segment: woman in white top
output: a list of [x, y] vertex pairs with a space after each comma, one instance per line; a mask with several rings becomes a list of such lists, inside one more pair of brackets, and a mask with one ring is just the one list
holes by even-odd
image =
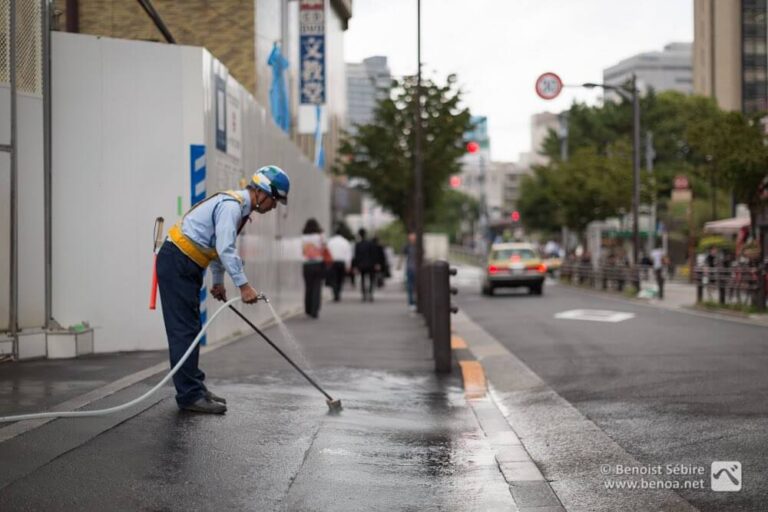
[[325, 255], [327, 251], [322, 229], [316, 219], [310, 218], [306, 223], [302, 232], [303, 274], [305, 285], [305, 313], [312, 318], [317, 318], [320, 310], [322, 285], [325, 275]]

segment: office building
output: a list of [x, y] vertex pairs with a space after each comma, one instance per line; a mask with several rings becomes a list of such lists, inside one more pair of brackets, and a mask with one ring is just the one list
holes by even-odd
[[347, 83], [347, 131], [354, 132], [356, 126], [370, 123], [373, 119], [376, 102], [387, 95], [392, 79], [386, 56], [374, 56], [365, 59], [360, 63], [346, 63]]
[[[650, 89], [658, 92], [672, 90], [688, 94], [693, 93], [692, 44], [677, 42], [668, 44], [660, 51], [643, 52], [625, 59], [603, 71], [603, 83], [616, 86], [626, 85], [635, 74], [638, 88], [644, 92]], [[606, 100], [615, 101], [620, 99], [618, 95], [610, 90], [606, 90], [605, 95]]]
[[721, 108], [746, 113], [768, 111], [768, 30], [766, 22], [768, 11], [765, 0], [694, 0], [694, 36], [693, 59], [694, 93], [714, 97]]

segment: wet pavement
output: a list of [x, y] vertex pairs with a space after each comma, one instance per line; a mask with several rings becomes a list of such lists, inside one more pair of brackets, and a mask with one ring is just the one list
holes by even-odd
[[[660, 510], [651, 491], [606, 489], [606, 484], [624, 479], [613, 474], [618, 463], [636, 468], [662, 465], [704, 467], [704, 489], [680, 488], [677, 494], [701, 511], [751, 511], [768, 509], [768, 465], [765, 457], [768, 444], [768, 372], [768, 331], [764, 327], [652, 306], [607, 295], [548, 283], [541, 298], [510, 291], [490, 298], [480, 296], [478, 283], [460, 290], [457, 301], [462, 310], [513, 354], [486, 369], [510, 422], [568, 510]], [[739, 461], [743, 467], [743, 487], [739, 492], [712, 492], [709, 469], [714, 461]], [[617, 323], [556, 319], [558, 313], [582, 309], [606, 310], [634, 314], [633, 318]], [[649, 480], [684, 484], [694, 477], [661, 478]], [[664, 510], [686, 509], [677, 503]], [[607, 474], [602, 473], [602, 464], [609, 464]]]
[[[323, 397], [260, 341], [253, 336], [201, 357], [210, 388], [228, 399], [229, 412], [223, 416], [205, 416], [178, 412], [170, 390], [155, 404], [97, 429], [77, 442], [71, 441], [94, 420], [59, 420], [0, 444], [2, 466], [26, 454], [31, 461], [22, 472], [0, 474], [0, 510], [287, 510], [308, 511], [351, 510], [445, 510], [470, 511], [517, 510], [486, 435], [464, 397], [458, 372], [444, 378], [434, 375], [431, 348], [420, 319], [408, 313], [402, 293], [381, 293], [374, 304], [361, 303], [356, 296], [340, 304], [324, 304], [319, 321], [296, 317], [287, 324], [299, 342], [300, 349], [282, 342], [277, 327], [266, 331], [293, 356], [309, 363], [310, 374], [335, 397], [341, 399], [345, 410], [339, 415], [330, 415]], [[101, 401], [112, 402], [140, 393], [157, 376]], [[64, 451], [54, 455], [50, 447], [64, 441]], [[34, 457], [47, 449], [46, 456]]]
[[167, 361], [167, 351], [147, 351], [126, 353], [90, 355], [75, 359], [59, 360], [42, 360], [26, 361], [22, 363], [0, 363], [0, 411], [11, 411], [21, 414], [49, 409], [58, 404], [99, 388], [135, 372], [142, 370], [152, 365]]

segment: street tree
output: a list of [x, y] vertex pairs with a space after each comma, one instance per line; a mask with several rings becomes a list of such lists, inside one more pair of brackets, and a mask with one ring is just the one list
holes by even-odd
[[[641, 98], [642, 132], [651, 131], [654, 137], [654, 172], [652, 181], [644, 172], [641, 200], [648, 203], [654, 195], [658, 200], [662, 215], [667, 209], [667, 201], [676, 175], [687, 175], [697, 199], [708, 198], [711, 205], [710, 219], [716, 216], [721, 199], [733, 193], [738, 201], [747, 203], [753, 213], [760, 207], [758, 188], [768, 168], [764, 138], [759, 122], [745, 118], [741, 113], [723, 112], [712, 98], [667, 91], [657, 94], [651, 91]], [[596, 157], [609, 155], [610, 148], [620, 144], [624, 147], [631, 147], [632, 113], [631, 102], [623, 100], [594, 106], [575, 103], [567, 112], [569, 124], [568, 148], [571, 155], [575, 155], [580, 149], [590, 148]], [[551, 170], [561, 166], [560, 139], [552, 130], [541, 148], [541, 153], [549, 158]], [[542, 172], [535, 172], [522, 195], [528, 194], [532, 186], [531, 181], [543, 181]], [[560, 210], [557, 223], [568, 226], [569, 218]], [[546, 197], [559, 197], [569, 192], [559, 189]], [[549, 185], [567, 187], [562, 181], [549, 179]], [[553, 221], [551, 217], [542, 219], [545, 223]], [[641, 147], [641, 155], [645, 156], [646, 148]], [[524, 218], [532, 220], [530, 211]]]
[[590, 222], [604, 219], [628, 211], [631, 199], [631, 150], [625, 142], [619, 141], [607, 147], [605, 156], [593, 147], [578, 148], [568, 161], [556, 161], [547, 166], [537, 167], [532, 175], [523, 180], [518, 208], [527, 227], [552, 233], [560, 226], [565, 226], [581, 234]]
[[[370, 193], [375, 200], [394, 214], [407, 226], [414, 225], [414, 133], [416, 77], [406, 77], [392, 82], [391, 89], [377, 103], [371, 123], [357, 126], [355, 133], [344, 137], [339, 148], [339, 159], [334, 168], [336, 173], [360, 179], [362, 189]], [[455, 75], [450, 75], [443, 85], [431, 80], [422, 80], [421, 98], [423, 149], [424, 202], [426, 219], [432, 218], [448, 186], [449, 176], [461, 173], [460, 157], [464, 154], [464, 135], [471, 127], [469, 110], [462, 105], [462, 93]]]

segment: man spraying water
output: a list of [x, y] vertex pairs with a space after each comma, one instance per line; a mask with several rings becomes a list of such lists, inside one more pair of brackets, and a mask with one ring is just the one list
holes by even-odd
[[[242, 302], [250, 304], [259, 300], [260, 295], [248, 281], [236, 249], [236, 238], [254, 211], [262, 215], [275, 208], [278, 203], [287, 204], [290, 181], [286, 173], [277, 166], [264, 166], [256, 172], [244, 190], [220, 192], [199, 203], [186, 213], [180, 222], [169, 230], [168, 238], [159, 251], [157, 261], [157, 275], [163, 315], [168, 341], [171, 367], [175, 366], [192, 343], [202, 328], [199, 303], [199, 292], [203, 284], [203, 273], [210, 264], [213, 280], [211, 295], [218, 300], [227, 301], [223, 278], [225, 271], [240, 290]], [[198, 367], [199, 346], [193, 352], [173, 377], [177, 404], [181, 409], [201, 413], [222, 414], [227, 411], [226, 400], [209, 391], [204, 383], [205, 375]]]

